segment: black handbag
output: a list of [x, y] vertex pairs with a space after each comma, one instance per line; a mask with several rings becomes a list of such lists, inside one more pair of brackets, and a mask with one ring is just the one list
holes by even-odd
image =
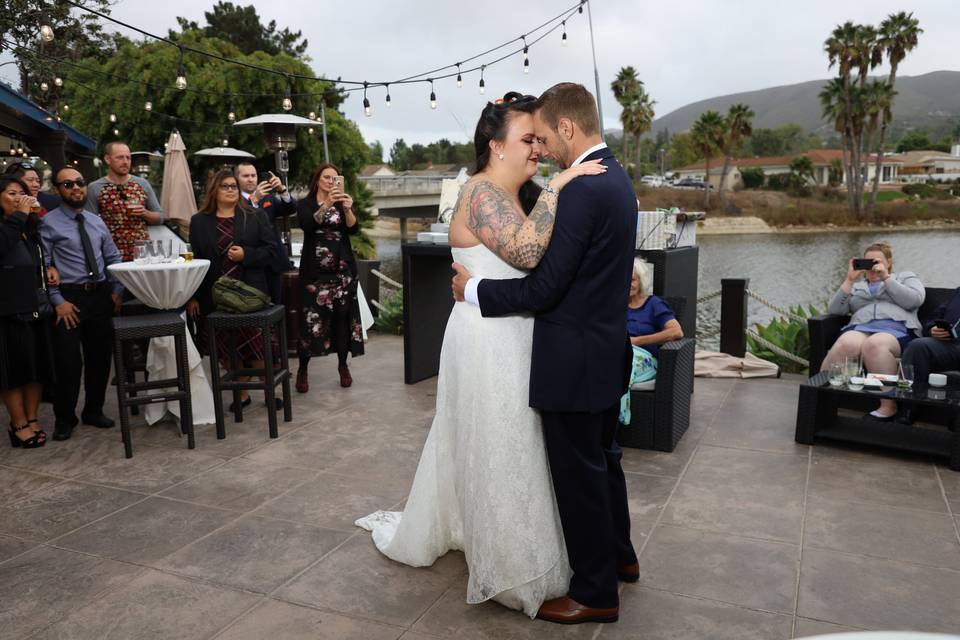
[[42, 252], [38, 243], [37, 251], [39, 259], [40, 278], [41, 286], [36, 289], [37, 305], [37, 310], [33, 312], [15, 314], [19, 320], [28, 322], [44, 318], [52, 317], [55, 313], [54, 307], [50, 298], [47, 286], [47, 279]]

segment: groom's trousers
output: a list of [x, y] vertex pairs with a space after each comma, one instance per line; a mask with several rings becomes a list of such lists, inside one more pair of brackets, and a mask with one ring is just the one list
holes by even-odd
[[619, 423], [619, 403], [600, 414], [541, 411], [549, 462], [570, 564], [573, 571], [568, 595], [579, 603], [590, 607], [609, 608], [619, 606], [617, 567], [638, 562], [630, 538], [630, 521], [625, 481], [620, 462], [622, 454], [615, 438]]

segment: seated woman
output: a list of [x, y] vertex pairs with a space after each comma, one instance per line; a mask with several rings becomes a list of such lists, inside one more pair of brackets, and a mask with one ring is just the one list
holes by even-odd
[[[682, 339], [683, 331], [672, 310], [664, 300], [653, 294], [653, 273], [650, 265], [641, 258], [635, 258], [627, 312], [627, 327], [634, 354], [630, 385], [653, 379], [656, 375], [659, 347], [667, 342]], [[621, 423], [629, 424], [629, 390], [621, 401]]]
[[[828, 370], [833, 363], [842, 362], [848, 358], [860, 358], [867, 373], [897, 374], [897, 362], [909, 342], [920, 334], [921, 326], [916, 312], [925, 300], [925, 288], [916, 274], [909, 272], [892, 273], [893, 261], [891, 246], [885, 242], [878, 242], [866, 247], [863, 257], [874, 261], [871, 269], [861, 270], [855, 269], [854, 258], [850, 259], [846, 278], [828, 305], [828, 313], [842, 315], [851, 314], [852, 318], [824, 359], [820, 370]], [[871, 412], [864, 417], [884, 421], [892, 421], [896, 416], [896, 402], [884, 399], [877, 410]]]

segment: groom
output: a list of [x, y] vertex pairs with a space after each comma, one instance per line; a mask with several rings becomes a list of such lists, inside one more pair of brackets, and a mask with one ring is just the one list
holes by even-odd
[[639, 566], [630, 539], [630, 524], [625, 483], [620, 463], [621, 453], [615, 440], [620, 398], [627, 388], [631, 353], [625, 324], [636, 234], [637, 200], [630, 180], [602, 140], [595, 98], [581, 85], [563, 82], [547, 90], [539, 99], [534, 128], [547, 152], [563, 168], [598, 158], [609, 170], [599, 175], [575, 179], [562, 190], [551, 242], [537, 268], [527, 278], [508, 280], [475, 279], [460, 264], [454, 264], [454, 297], [478, 305], [485, 318], [523, 312], [536, 312], [530, 380], [530, 406], [541, 412], [550, 467], [572, 573], [567, 596], [544, 602], [537, 617], [556, 623], [615, 622], [619, 614], [618, 579], [633, 583], [639, 578]]

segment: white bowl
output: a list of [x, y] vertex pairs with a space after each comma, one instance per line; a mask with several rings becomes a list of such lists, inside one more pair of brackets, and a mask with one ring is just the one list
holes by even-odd
[[947, 379], [946, 375], [938, 373], [931, 373], [928, 378], [928, 382], [930, 386], [935, 387], [945, 387], [947, 383]]

